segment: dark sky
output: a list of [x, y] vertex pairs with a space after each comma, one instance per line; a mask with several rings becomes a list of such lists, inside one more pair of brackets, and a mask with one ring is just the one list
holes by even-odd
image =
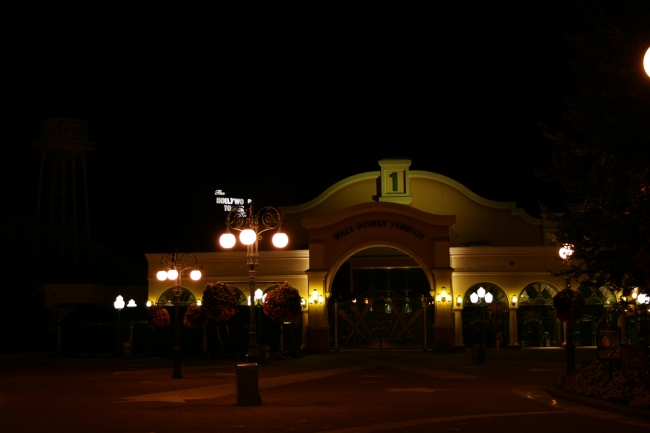
[[176, 248], [215, 250], [214, 235], [223, 229], [225, 216], [215, 206], [213, 191], [219, 187], [231, 195], [252, 197], [261, 205], [292, 205], [309, 201], [335, 182], [355, 174], [378, 169], [377, 160], [386, 157], [409, 157], [412, 169], [436, 172], [451, 177], [487, 199], [515, 201], [535, 215], [537, 198], [552, 201], [557, 193], [541, 186], [529, 174], [544, 161], [544, 140], [533, 116], [555, 122], [561, 117], [564, 97], [572, 86], [557, 22], [563, 11], [546, 2], [485, 2], [436, 7], [368, 4], [366, 9], [334, 9], [324, 4], [281, 8], [176, 6], [165, 10], [153, 2], [119, 9], [102, 6], [13, 10], [3, 44], [6, 51], [2, 125], [6, 161], [3, 173], [3, 216], [35, 212], [39, 154], [31, 146], [40, 119], [47, 117], [75, 117], [90, 121], [91, 136], [98, 146], [88, 157], [92, 235], [114, 248], [130, 248], [143, 252], [162, 252]]

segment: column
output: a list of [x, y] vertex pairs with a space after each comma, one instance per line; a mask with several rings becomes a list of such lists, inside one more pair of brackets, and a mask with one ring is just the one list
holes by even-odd
[[520, 348], [518, 339], [517, 318], [517, 307], [512, 305], [509, 309], [509, 332], [510, 336], [509, 341], [508, 348]]
[[448, 295], [448, 302], [435, 302], [435, 310], [434, 337], [434, 347], [439, 350], [444, 351], [454, 351], [456, 338], [455, 333], [453, 314], [452, 310], [453, 300], [456, 295], [451, 284], [451, 276], [454, 269], [449, 268], [432, 270], [434, 278], [435, 286], [430, 294], [435, 297], [436, 292], [441, 291], [443, 286], [446, 287]]
[[323, 303], [309, 305], [307, 332], [307, 348], [310, 353], [327, 353], [330, 351], [329, 330], [327, 303], [328, 295], [325, 291], [325, 283], [326, 271], [307, 271], [308, 281], [308, 291], [310, 296], [315, 288], [319, 295], [323, 296]]
[[465, 348], [463, 338], [462, 310], [462, 306], [458, 308], [454, 308], [454, 314], [455, 336], [455, 346], [456, 350], [464, 350]]

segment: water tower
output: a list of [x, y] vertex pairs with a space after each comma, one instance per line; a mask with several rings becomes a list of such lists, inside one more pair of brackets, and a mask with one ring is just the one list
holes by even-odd
[[83, 268], [89, 272], [91, 265], [91, 248], [86, 159], [86, 154], [95, 149], [96, 145], [89, 140], [89, 124], [84, 120], [69, 118], [49, 118], [41, 121], [39, 139], [33, 143], [33, 147], [41, 152], [36, 212], [35, 241], [34, 250], [44, 276], [52, 282], [58, 280], [67, 282], [78, 279]]

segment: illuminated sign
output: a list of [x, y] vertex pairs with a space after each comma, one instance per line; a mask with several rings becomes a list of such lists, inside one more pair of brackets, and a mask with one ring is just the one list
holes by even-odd
[[243, 206], [251, 203], [252, 199], [237, 198], [229, 197], [225, 197], [226, 193], [221, 189], [217, 189], [214, 194], [216, 197], [216, 204], [223, 205], [224, 211], [228, 212], [232, 210], [233, 206]]

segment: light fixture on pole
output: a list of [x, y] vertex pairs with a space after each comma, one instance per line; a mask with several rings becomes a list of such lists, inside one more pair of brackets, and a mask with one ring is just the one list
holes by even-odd
[[486, 338], [485, 323], [486, 319], [485, 314], [485, 310], [489, 304], [491, 304], [493, 300], [493, 295], [482, 287], [479, 287], [476, 292], [472, 292], [470, 295], [470, 300], [474, 305], [478, 305], [481, 309], [481, 343], [478, 348], [477, 359], [477, 363], [485, 363], [486, 347]]
[[[575, 365], [575, 345], [573, 339], [574, 324], [572, 320], [566, 320], [566, 345], [565, 343], [566, 358], [567, 374], [571, 373], [574, 369]], [[569, 276], [570, 266], [570, 259], [574, 252], [574, 247], [572, 244], [564, 243], [559, 251], [560, 258], [564, 260], [566, 268], [565, 281], [565, 289], [571, 289], [571, 283], [570, 285], [571, 277]]]
[[190, 278], [195, 281], [201, 279], [201, 272], [197, 267], [198, 260], [193, 254], [187, 253], [182, 254], [176, 253], [165, 254], [161, 260], [161, 269], [157, 274], [157, 279], [161, 281], [170, 280], [174, 282], [174, 288], [175, 328], [173, 352], [174, 360], [174, 368], [172, 378], [177, 379], [182, 378], [180, 366], [181, 351], [180, 346], [180, 332], [179, 313], [180, 295], [182, 290], [181, 279], [184, 271], [190, 270]]
[[479, 287], [477, 291], [470, 294], [470, 301], [474, 304], [484, 305], [491, 304], [493, 300], [493, 296], [491, 293], [486, 291], [483, 287]]
[[[272, 239], [273, 245], [278, 248], [284, 248], [288, 243], [288, 238], [286, 234], [281, 232], [282, 219], [279, 212], [275, 208], [267, 206], [254, 213], [252, 201], [247, 209], [243, 206], [233, 207], [226, 217], [226, 224], [228, 232], [220, 236], [220, 245], [224, 248], [232, 248], [236, 243], [236, 239], [231, 230], [240, 232], [239, 237], [241, 243], [247, 246], [247, 265], [249, 266], [250, 296], [251, 301], [255, 299], [255, 289], [256, 267], [259, 261], [259, 251], [258, 243], [261, 238], [261, 234], [266, 231], [277, 229]], [[255, 309], [250, 307], [248, 352], [246, 356], [249, 362], [259, 362], [259, 352], [257, 342], [257, 334], [255, 322]]]
[[114, 302], [114, 307], [118, 312], [118, 356], [121, 356], [122, 352], [121, 353], [122, 348], [121, 333], [121, 310], [126, 307], [129, 308], [137, 306], [133, 299], [129, 300], [128, 304], [124, 303], [124, 297], [119, 294]]

